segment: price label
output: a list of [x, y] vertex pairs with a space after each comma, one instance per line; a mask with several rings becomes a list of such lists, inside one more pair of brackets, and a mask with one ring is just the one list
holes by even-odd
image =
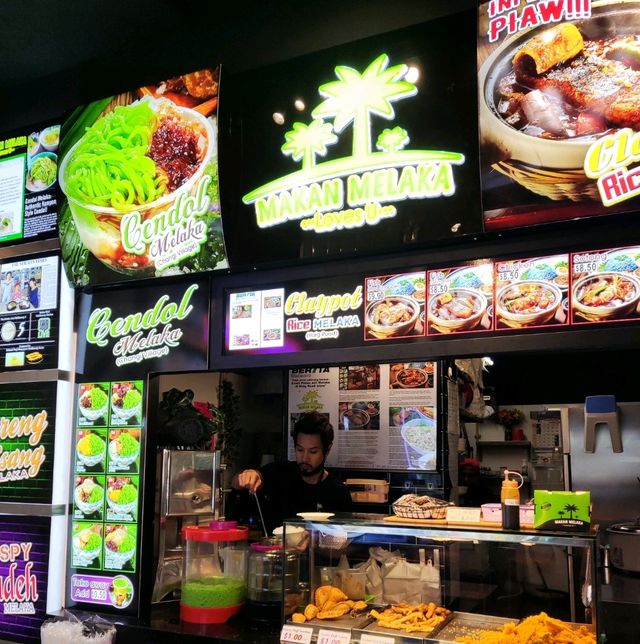
[[360, 640], [360, 644], [395, 644], [395, 638], [377, 635], [363, 633]]
[[480, 522], [481, 518], [481, 508], [473, 508], [451, 507], [447, 509], [447, 521], [454, 523], [470, 523], [475, 524]]
[[574, 272], [579, 273], [594, 273], [597, 269], [597, 262], [579, 262], [574, 265]]
[[350, 631], [343, 631], [345, 630], [338, 631], [323, 629], [319, 630], [317, 644], [349, 644], [351, 640]]
[[310, 644], [313, 631], [311, 628], [295, 626], [290, 624], [287, 624], [283, 626], [280, 637], [280, 642], [293, 642], [297, 644]]

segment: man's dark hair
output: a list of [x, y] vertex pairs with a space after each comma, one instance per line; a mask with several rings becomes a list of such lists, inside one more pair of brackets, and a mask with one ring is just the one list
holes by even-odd
[[333, 427], [329, 421], [328, 416], [315, 411], [303, 414], [296, 422], [292, 431], [294, 446], [297, 442], [298, 434], [319, 435], [322, 443], [324, 453], [326, 454], [333, 442], [334, 438], [334, 432]]

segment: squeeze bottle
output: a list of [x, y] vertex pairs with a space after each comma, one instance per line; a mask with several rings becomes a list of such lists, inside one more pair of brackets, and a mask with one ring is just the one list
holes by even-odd
[[[502, 526], [503, 529], [516, 530], [520, 529], [519, 514], [520, 497], [519, 490], [523, 483], [523, 477], [517, 472], [505, 470], [504, 475], [504, 479], [502, 482], [501, 494]], [[509, 479], [509, 475], [513, 475], [520, 478], [520, 484], [515, 480]]]

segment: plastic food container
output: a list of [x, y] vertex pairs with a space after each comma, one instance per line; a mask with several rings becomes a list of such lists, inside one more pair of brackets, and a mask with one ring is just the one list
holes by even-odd
[[180, 609], [180, 616], [183, 621], [203, 624], [208, 623], [222, 623], [241, 610], [246, 598], [246, 573], [248, 554], [248, 527], [238, 527], [236, 522], [213, 521], [209, 527], [188, 526], [183, 528], [184, 554]]
[[370, 479], [347, 479], [345, 482], [350, 492], [351, 496], [353, 502], [383, 503], [388, 502], [389, 482], [384, 480]]
[[[501, 523], [502, 519], [501, 508], [501, 503], [490, 503], [481, 505], [482, 515], [482, 519], [485, 521]], [[520, 524], [528, 524], [533, 525], [534, 519], [534, 506], [531, 504], [521, 504], [519, 507], [519, 516]]]

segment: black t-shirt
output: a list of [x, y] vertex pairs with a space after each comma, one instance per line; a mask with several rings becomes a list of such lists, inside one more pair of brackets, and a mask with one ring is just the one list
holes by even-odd
[[309, 484], [305, 482], [295, 461], [281, 464], [272, 463], [260, 469], [264, 485], [259, 494], [262, 508], [269, 532], [283, 523], [284, 519], [294, 518], [298, 512], [312, 512], [316, 511], [335, 512], [347, 512], [352, 510], [352, 504], [350, 494], [347, 488], [331, 473], [324, 479], [316, 484]]

